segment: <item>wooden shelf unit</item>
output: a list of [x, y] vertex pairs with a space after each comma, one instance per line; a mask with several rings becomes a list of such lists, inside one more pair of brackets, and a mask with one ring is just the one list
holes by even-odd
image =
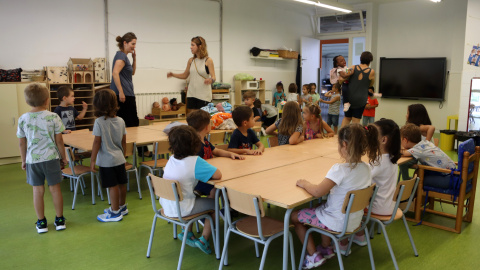
[[249, 81], [244, 80], [238, 81], [240, 80], [235, 80], [235, 86], [234, 90], [235, 94], [235, 101], [234, 108], [243, 104], [243, 93], [246, 91], [252, 91], [257, 93], [257, 97], [264, 105], [265, 101], [265, 80], [261, 80], [257, 82], [259, 82], [259, 88], [257, 89], [247, 89], [247, 82]]
[[[230, 93], [230, 89], [212, 89], [212, 102], [215, 104], [220, 103], [226, 101], [230, 103], [231, 104], [232, 97], [232, 93]], [[223, 98], [225, 97], [220, 98], [216, 98], [215, 99], [216, 95], [228, 95], [228, 98]]]
[[96, 117], [93, 114], [93, 98], [97, 90], [104, 88], [108, 88], [110, 85], [110, 83], [98, 83], [91, 82], [87, 83], [58, 83], [46, 84], [50, 92], [50, 111], [54, 111], [56, 107], [60, 104], [60, 102], [57, 97], [57, 89], [62, 86], [69, 86], [74, 90], [75, 101], [74, 106], [77, 111], [81, 112], [83, 108], [82, 101], [86, 102], [88, 105], [87, 111], [84, 118], [81, 120], [75, 120], [75, 124], [77, 129], [93, 129], [93, 125]]

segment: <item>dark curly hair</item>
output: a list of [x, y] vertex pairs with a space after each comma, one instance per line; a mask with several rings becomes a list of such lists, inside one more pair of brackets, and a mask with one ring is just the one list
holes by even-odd
[[106, 120], [108, 117], [112, 118], [116, 116], [116, 113], [119, 109], [117, 101], [117, 97], [114, 91], [110, 89], [104, 89], [96, 92], [93, 101], [94, 110], [94, 114], [96, 117], [100, 117], [104, 116]]
[[180, 125], [172, 128], [168, 135], [168, 140], [170, 145], [169, 149], [173, 154], [176, 159], [180, 160], [190, 156], [196, 156], [198, 153], [202, 144], [197, 132], [193, 127], [186, 125]]

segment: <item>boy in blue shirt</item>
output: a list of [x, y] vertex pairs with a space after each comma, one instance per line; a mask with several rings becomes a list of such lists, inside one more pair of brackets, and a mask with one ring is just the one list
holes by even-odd
[[[202, 143], [199, 151], [197, 155], [206, 160], [207, 159], [213, 158], [214, 155], [218, 157], [226, 157], [234, 159], [245, 159], [245, 158], [237, 154], [217, 148], [210, 143], [207, 139], [207, 135], [211, 132], [210, 114], [203, 110], [196, 110], [187, 115], [187, 121], [188, 125], [194, 128], [197, 132], [200, 139]], [[208, 196], [210, 198], [215, 198], [215, 190], [213, 186], [202, 182], [198, 182], [197, 186], [195, 187], [195, 191]], [[253, 111], [249, 108], [250, 112]]]
[[33, 186], [33, 198], [35, 211], [38, 218], [36, 225], [37, 233], [43, 233], [48, 232], [47, 220], [44, 214], [44, 196], [45, 190], [44, 183], [46, 178], [53, 200], [56, 214], [55, 223], [56, 231], [66, 229], [63, 213], [63, 199], [60, 184], [63, 178], [61, 167], [66, 165], [65, 150], [63, 142], [62, 133], [65, 129], [63, 124], [57, 114], [48, 111], [47, 107], [49, 103], [49, 93], [45, 86], [35, 83], [27, 86], [24, 91], [26, 103], [32, 107], [31, 111], [24, 114], [19, 118], [18, 123], [17, 136], [20, 142], [19, 144], [22, 161], [22, 169], [26, 171], [27, 179], [27, 183]]
[[[239, 154], [260, 155], [264, 152], [265, 146], [260, 142], [255, 133], [251, 128], [255, 125], [254, 115], [252, 109], [247, 106], [238, 106], [232, 113], [232, 117], [234, 121], [238, 128], [234, 130], [234, 131], [230, 139], [230, 142], [227, 150]], [[253, 145], [257, 145], [258, 149], [252, 150]]]
[[55, 108], [54, 112], [59, 115], [65, 127], [64, 134], [67, 134], [71, 132], [76, 130], [75, 125], [75, 120], [82, 120], [85, 116], [87, 109], [88, 105], [83, 100], [82, 103], [83, 110], [79, 113], [73, 106], [75, 101], [74, 92], [69, 86], [60, 86], [57, 91], [57, 97], [60, 102], [60, 104]]

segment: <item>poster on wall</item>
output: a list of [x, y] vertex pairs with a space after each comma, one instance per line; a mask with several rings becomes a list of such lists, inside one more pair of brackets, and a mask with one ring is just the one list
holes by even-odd
[[467, 61], [467, 64], [477, 66], [479, 66], [480, 58], [480, 46], [478, 43], [476, 46], [474, 45], [470, 54]]

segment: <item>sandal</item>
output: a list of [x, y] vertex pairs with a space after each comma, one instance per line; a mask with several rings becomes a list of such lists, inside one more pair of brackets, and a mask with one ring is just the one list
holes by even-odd
[[200, 238], [196, 239], [195, 244], [196, 248], [197, 247], [202, 251], [207, 254], [211, 254], [212, 253], [212, 249], [211, 251], [209, 243], [207, 240], [206, 241], [202, 235]]
[[[194, 244], [198, 241], [195, 237], [194, 235], [190, 230], [187, 234], [186, 244], [192, 247], [196, 247], [196, 244]], [[183, 229], [181, 234], [180, 232], [177, 236], [182, 242], [183, 240], [184, 234]], [[191, 238], [193, 237], [194, 239]]]

